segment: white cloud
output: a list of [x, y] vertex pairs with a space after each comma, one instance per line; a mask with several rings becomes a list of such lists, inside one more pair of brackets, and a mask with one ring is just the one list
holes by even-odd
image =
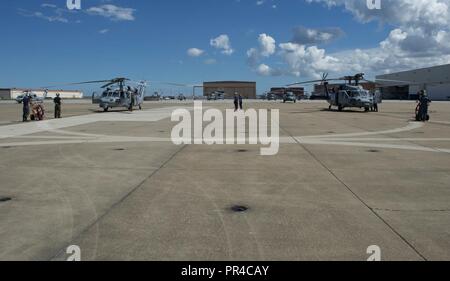
[[234, 51], [231, 46], [231, 42], [228, 35], [224, 34], [210, 40], [210, 45], [215, 48], [218, 49], [222, 50], [221, 52], [226, 55], [230, 55], [234, 53]]
[[325, 49], [319, 48], [317, 44], [326, 43], [338, 37], [341, 31], [337, 29], [315, 29], [301, 28], [294, 31], [293, 41], [279, 44], [280, 50], [277, 55], [284, 61], [284, 70], [274, 71], [268, 64], [258, 64], [263, 57], [260, 49], [252, 48], [247, 53], [249, 64], [261, 75], [274, 75], [280, 73], [311, 78], [320, 78], [321, 72], [329, 72], [337, 75], [364, 72], [372, 76], [376, 74], [386, 73], [436, 65], [450, 63], [450, 0], [382, 0], [382, 10], [371, 10], [367, 8], [366, 1], [360, 0], [305, 0], [309, 2], [323, 3], [329, 7], [343, 7], [353, 15], [358, 22], [365, 23], [376, 21], [384, 25], [393, 26], [389, 36], [373, 48], [365, 49], [352, 49], [328, 54]]
[[276, 40], [272, 37], [264, 33], [259, 35], [258, 40], [258, 45], [260, 45], [256, 48], [252, 48], [247, 51], [247, 61], [249, 65], [253, 67], [257, 67], [259, 62], [264, 58], [267, 58], [275, 54], [276, 50]]
[[18, 10], [20, 15], [27, 17], [33, 17], [45, 20], [49, 22], [69, 23], [69, 19], [64, 15], [69, 12], [67, 11], [69, 10], [58, 8], [56, 5], [43, 3], [41, 7], [45, 11], [36, 11], [34, 12], [23, 9]]
[[265, 34], [260, 34], [258, 40], [260, 45], [261, 55], [265, 57], [268, 57], [274, 54], [276, 50], [276, 42], [274, 38], [264, 33]]
[[294, 28], [294, 35], [292, 41], [298, 44], [320, 44], [327, 43], [340, 37], [345, 33], [341, 29], [336, 27], [315, 29], [313, 28], [308, 28], [301, 26]]
[[87, 13], [91, 15], [96, 15], [105, 17], [110, 19], [114, 21], [133, 21], [135, 20], [134, 13], [136, 10], [131, 8], [126, 8], [117, 6], [110, 4], [106, 4], [100, 6], [92, 7], [87, 10]]
[[203, 50], [196, 48], [191, 48], [187, 50], [187, 54], [192, 57], [198, 57], [204, 54], [204, 50]]
[[277, 69], [273, 69], [273, 68], [265, 64], [260, 64], [255, 70], [257, 74], [261, 75], [262, 76], [278, 76], [282, 74], [282, 71]]
[[44, 2], [41, 6], [41, 7], [46, 8], [57, 8], [57, 6], [53, 4], [45, 3]]
[[338, 68], [338, 60], [335, 58], [326, 54], [324, 49], [320, 49], [316, 46], [312, 46], [308, 47], [294, 43], [283, 43], [279, 45], [281, 50], [280, 54], [288, 67], [288, 73], [295, 76], [301, 76], [319, 78], [321, 72], [323, 72]]

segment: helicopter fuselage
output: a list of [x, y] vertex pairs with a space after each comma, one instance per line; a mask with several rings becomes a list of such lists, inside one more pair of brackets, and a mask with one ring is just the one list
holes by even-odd
[[364, 89], [360, 86], [344, 85], [340, 85], [337, 89], [335, 89], [329, 93], [328, 103], [330, 104], [330, 107], [335, 106], [340, 110], [347, 108], [364, 108], [367, 112], [373, 105], [374, 101], [372, 96], [368, 91]]
[[113, 90], [111, 89], [107, 89], [104, 91], [99, 99], [99, 107], [107, 111], [110, 109], [119, 107], [129, 109], [133, 109], [134, 107], [138, 107], [141, 109], [144, 100], [143, 95], [143, 89], [134, 89], [136, 88], [122, 89], [118, 88]]

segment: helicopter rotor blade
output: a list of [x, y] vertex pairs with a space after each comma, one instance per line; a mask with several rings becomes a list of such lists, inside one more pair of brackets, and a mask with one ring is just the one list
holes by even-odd
[[286, 85], [289, 87], [297, 85], [303, 85], [316, 83], [325, 81], [323, 80], [311, 80], [313, 81], [308, 81], [300, 82]]
[[289, 87], [297, 85], [304, 85], [316, 83], [321, 83], [333, 81], [338, 81], [345, 80], [347, 79], [335, 78], [327, 79], [329, 78], [326, 79], [318, 80], [307, 81], [295, 83], [287, 85]]
[[70, 83], [55, 85], [45, 86], [40, 88], [47, 89], [59, 87], [68, 86], [78, 85], [93, 84], [105, 83], [111, 81], [109, 80], [101, 80], [97, 81], [88, 81], [84, 82]]

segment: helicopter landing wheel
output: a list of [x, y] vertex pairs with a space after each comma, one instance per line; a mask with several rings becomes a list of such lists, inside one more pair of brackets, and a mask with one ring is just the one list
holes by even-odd
[[329, 110], [333, 109], [332, 108], [331, 104], [329, 107]]
[[365, 112], [369, 112], [370, 110], [370, 108], [369, 107], [365, 107]]
[[340, 112], [344, 109], [343, 108], [340, 104], [338, 107], [338, 111]]
[[139, 106], [139, 110], [142, 110], [142, 106], [140, 104]]
[[105, 109], [104, 107], [104, 112], [108, 112], [109, 108], [107, 106]]

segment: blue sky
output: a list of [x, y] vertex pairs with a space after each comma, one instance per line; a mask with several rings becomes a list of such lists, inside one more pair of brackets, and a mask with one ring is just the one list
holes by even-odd
[[[185, 83], [195, 83], [211, 80], [246, 80], [257, 81], [259, 93], [273, 86], [279, 86], [305, 79], [314, 78], [322, 71], [326, 70], [334, 74], [350, 74], [365, 67], [345, 58], [347, 53], [352, 55], [360, 50], [369, 54], [384, 41], [389, 40], [395, 27], [402, 27], [403, 22], [358, 17], [355, 11], [346, 7], [344, 1], [340, 5], [329, 7], [326, 0], [239, 0], [137, 0], [133, 1], [117, 0], [81, 0], [82, 7], [81, 11], [69, 11], [66, 7], [66, 0], [47, 0], [41, 1], [7, 0], [2, 2], [0, 22], [3, 40], [0, 55], [3, 66], [0, 70], [0, 87], [40, 87], [48, 85], [125, 76], [130, 78]], [[365, 70], [369, 75], [385, 71], [382, 66]], [[171, 87], [154, 84], [150, 90], [164, 89], [168, 94]], [[253, 47], [256, 55], [254, 63], [249, 62], [249, 52]], [[228, 45], [222, 41], [212, 44], [221, 35], [227, 37]], [[301, 36], [309, 32], [315, 36], [309, 41]], [[188, 90], [172, 88], [174, 92]], [[82, 89], [90, 92], [94, 87]], [[309, 55], [300, 54], [305, 49]], [[198, 50], [189, 54], [188, 49]], [[271, 43], [265, 46], [262, 41]], [[382, 14], [374, 16], [382, 18]]]

